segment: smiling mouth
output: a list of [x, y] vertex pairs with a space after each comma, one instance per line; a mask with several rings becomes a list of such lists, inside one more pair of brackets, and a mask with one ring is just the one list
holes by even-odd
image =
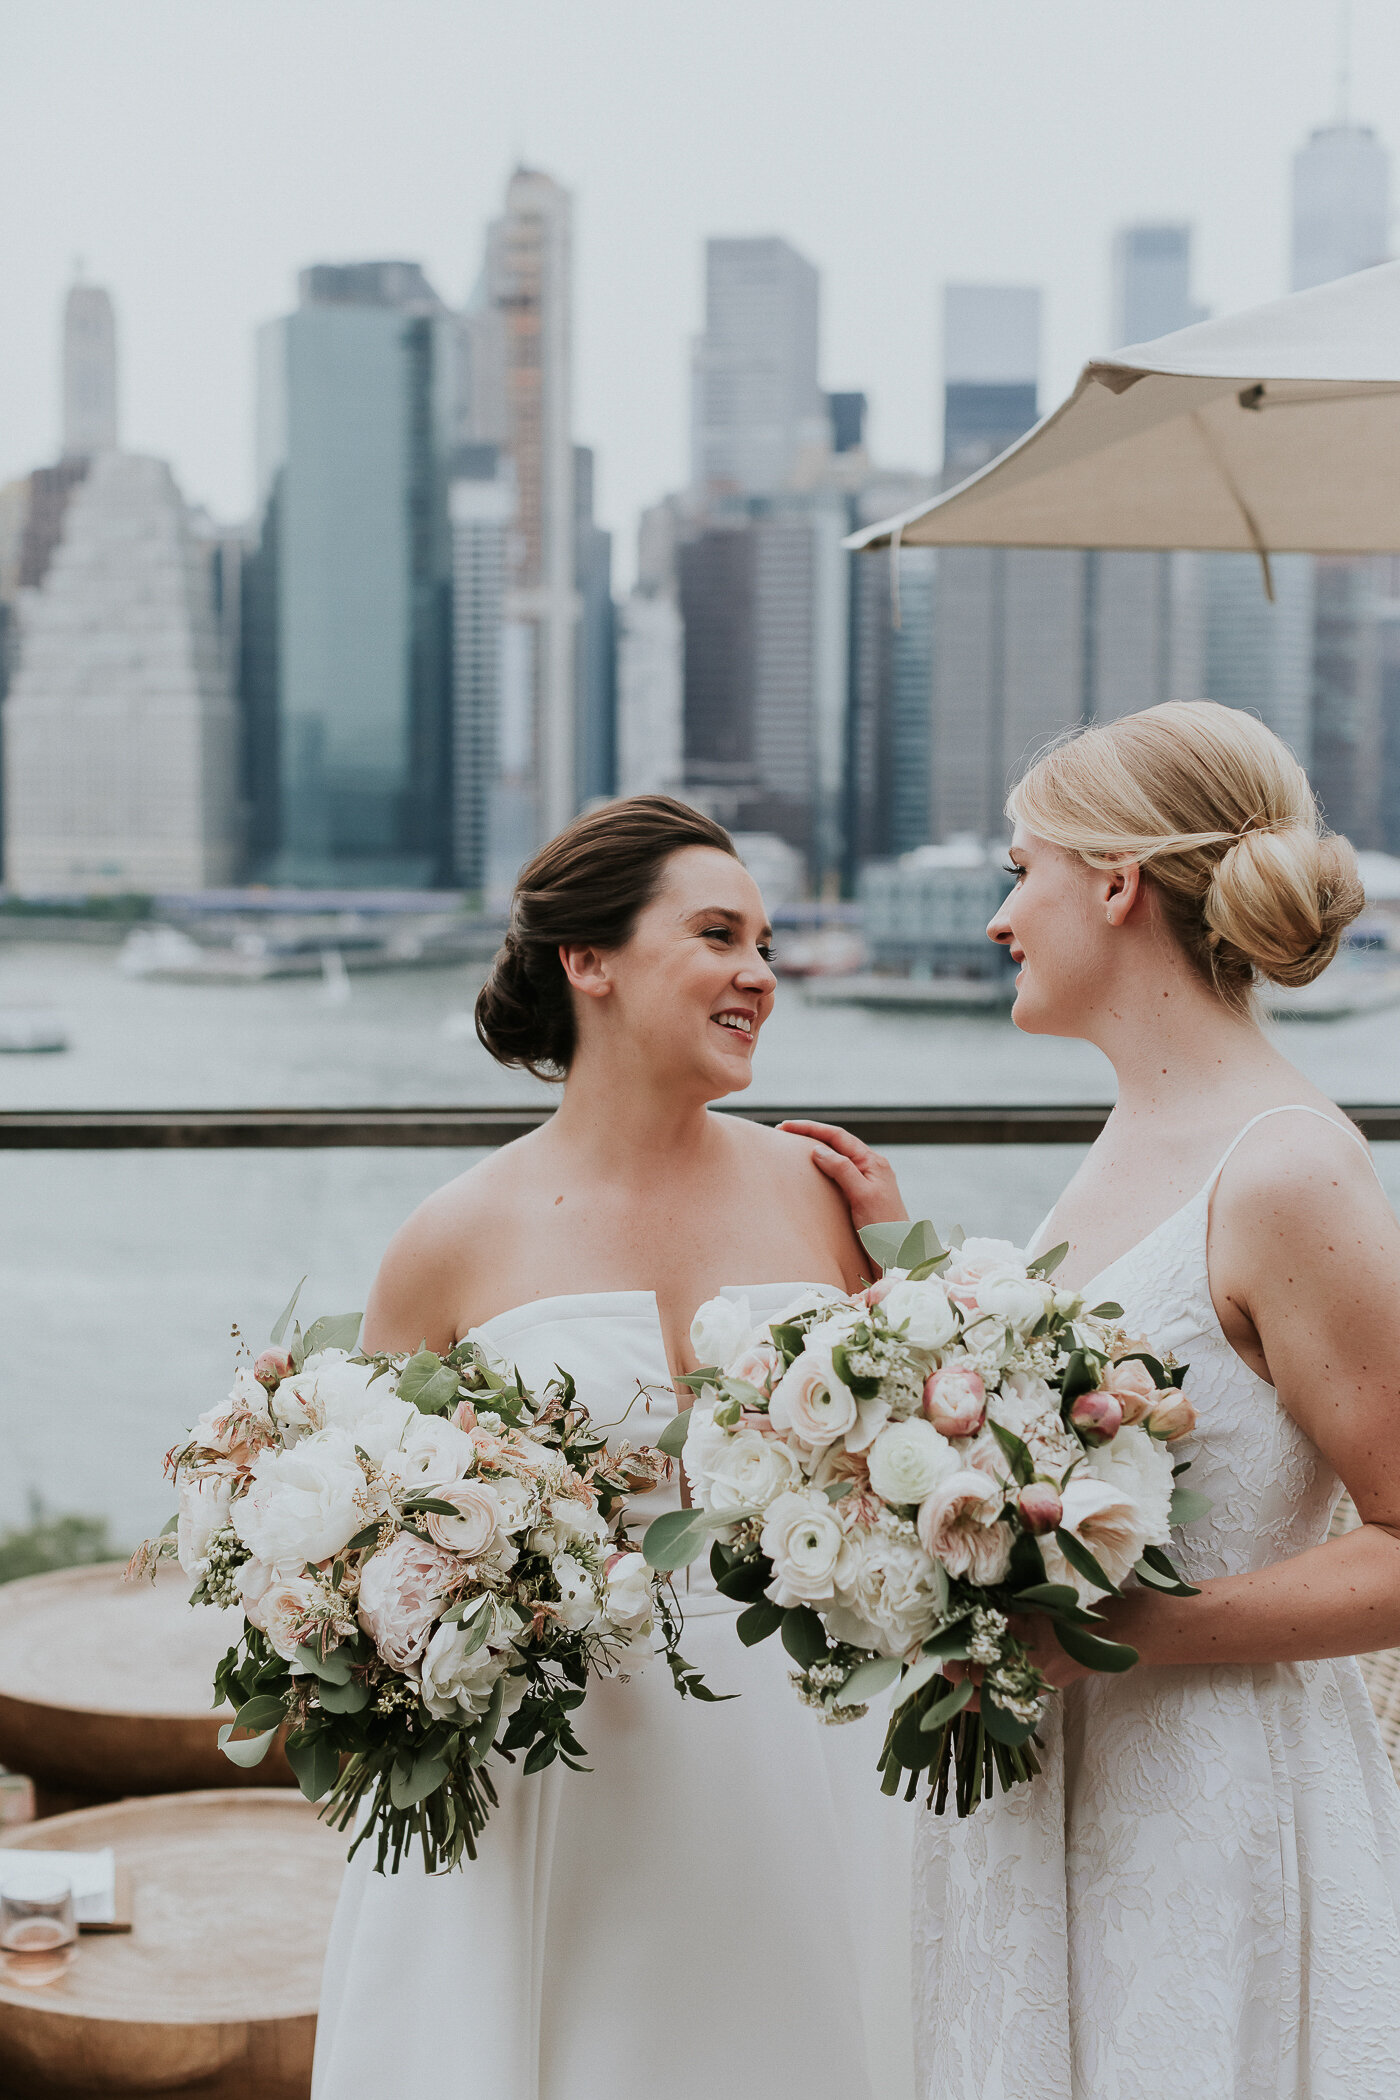
[[710, 1016], [712, 1021], [727, 1032], [736, 1036], [743, 1042], [751, 1046], [754, 1034], [754, 1016], [735, 1012], [727, 1012]]

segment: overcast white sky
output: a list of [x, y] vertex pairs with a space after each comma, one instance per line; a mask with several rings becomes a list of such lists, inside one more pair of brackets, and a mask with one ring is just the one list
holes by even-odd
[[[1340, 0], [422, 0], [0, 0], [0, 480], [54, 455], [59, 313], [74, 256], [114, 292], [120, 327], [123, 443], [169, 457], [189, 497], [234, 518], [252, 503], [252, 329], [293, 302], [296, 269], [312, 259], [418, 257], [449, 301], [465, 295], [510, 165], [522, 157], [555, 173], [576, 195], [576, 433], [598, 447], [600, 509], [627, 572], [636, 511], [686, 475], [687, 345], [700, 319], [701, 245], [707, 233], [784, 233], [822, 268], [825, 384], [868, 391], [878, 456], [924, 468], [936, 463], [937, 289], [944, 280], [1040, 282], [1048, 295], [1042, 407], [1066, 390], [1085, 356], [1109, 347], [1108, 244], [1115, 226], [1138, 217], [1189, 218], [1197, 227], [1197, 294], [1219, 312], [1285, 290], [1289, 156], [1311, 127], [1333, 114]], [[1400, 8], [1391, 0], [1353, 0], [1351, 113], [1400, 145]]]

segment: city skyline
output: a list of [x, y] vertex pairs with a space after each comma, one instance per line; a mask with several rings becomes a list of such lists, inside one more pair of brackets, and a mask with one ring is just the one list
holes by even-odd
[[[52, 348], [73, 252], [115, 297], [124, 338], [122, 428], [131, 447], [170, 458], [191, 498], [229, 519], [252, 512], [252, 327], [287, 306], [293, 270], [311, 262], [386, 253], [416, 256], [452, 306], [468, 291], [483, 226], [516, 159], [548, 168], [576, 198], [577, 435], [599, 458], [598, 518], [617, 531], [625, 583], [638, 510], [686, 480], [688, 345], [699, 330], [704, 235], [781, 235], [823, 273], [823, 386], [869, 394], [873, 455], [925, 471], [936, 462], [941, 389], [936, 302], [942, 282], [1042, 283], [1047, 289], [1042, 405], [1061, 395], [1085, 356], [1110, 345], [1108, 242], [1124, 223], [1193, 223], [1200, 298], [1218, 312], [1280, 293], [1288, 282], [1288, 161], [1333, 112], [1334, 8], [1317, 0], [1237, 1], [1226, 22], [1190, 0], [1171, 25], [1115, 34], [1116, 10], [1081, 0], [1046, 23], [1025, 9], [992, 4], [970, 26], [950, 7], [884, 0], [853, 42], [840, 8], [775, 1], [754, 15], [721, 3], [697, 23], [656, 24], [629, 0], [591, 10], [587, 38], [561, 7], [537, 4], [525, 29], [479, 10], [468, 40], [450, 10], [419, 0], [404, 38], [381, 7], [351, 6], [348, 36], [330, 40], [328, 11], [309, 0], [293, 24], [259, 2], [200, 13], [134, 0], [117, 35], [103, 11], [69, 0], [47, 19], [12, 23], [0, 109], [11, 298], [26, 319], [0, 349], [0, 479], [59, 451]], [[1373, 2], [1354, 9], [1351, 116], [1380, 130], [1400, 88], [1400, 26]], [[377, 117], [370, 151], [357, 144], [357, 117], [410, 75], [412, 137]], [[770, 93], [776, 59], [785, 65], [783, 97]], [[35, 110], [58, 110], [41, 137]]]

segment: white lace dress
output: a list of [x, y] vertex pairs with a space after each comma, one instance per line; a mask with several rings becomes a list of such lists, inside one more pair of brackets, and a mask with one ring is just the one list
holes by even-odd
[[[960, 1823], [921, 1812], [915, 1846], [915, 1987], [920, 2100], [1393, 2100], [1400, 2094], [1400, 1804], [1357, 1664], [1351, 1659], [1249, 1667], [1145, 1668], [1075, 1683], [1047, 1723], [1043, 1774]], [[1185, 1389], [1199, 1410], [1199, 1429], [1176, 1449], [1193, 1461], [1189, 1482], [1214, 1498], [1210, 1516], [1180, 1534], [1172, 1556], [1191, 1578], [1224, 1577], [1273, 1563], [1324, 1540], [1340, 1487], [1328, 1464], [1224, 1338], [1206, 1280], [1209, 1199], [1224, 1160], [1193, 1200], [1093, 1281], [1091, 1299], [1120, 1301], [1130, 1325], [1191, 1365]]]
[[[551, 1768], [527, 1779], [493, 1761], [500, 1798], [474, 1863], [433, 1879], [411, 1864], [395, 1876], [375, 1876], [366, 1845], [347, 1871], [328, 1946], [315, 2059], [313, 2100], [684, 2100], [749, 2100], [792, 2092], [810, 2100], [912, 2100], [908, 1898], [914, 1810], [880, 1795], [876, 1770], [884, 1717], [825, 1728], [795, 1700], [777, 1641], [746, 1651], [733, 1632], [737, 1607], [718, 1595], [702, 1563], [685, 1595], [684, 1653], [717, 1692], [743, 1694], [724, 1705], [680, 1701], [661, 1662], [626, 1683], [595, 1682], [576, 1720], [592, 1772]], [[571, 1371], [598, 1424], [615, 1422], [641, 1385], [650, 1390], [650, 1413], [635, 1407], [622, 1432], [634, 1442], [653, 1441], [676, 1411], [655, 1300], [649, 1292], [618, 1292], [549, 1298], [501, 1315], [477, 1331], [532, 1384], [544, 1385], [558, 1363]], [[775, 1317], [802, 1286], [763, 1285], [743, 1291], [756, 1317]], [[674, 1484], [639, 1506], [645, 1518], [679, 1502]]]

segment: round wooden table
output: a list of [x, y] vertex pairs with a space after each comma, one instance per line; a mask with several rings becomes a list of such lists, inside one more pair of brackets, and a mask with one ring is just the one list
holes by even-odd
[[39, 1989], [13, 1986], [0, 1975], [0, 2091], [10, 2100], [38, 2100], [39, 2095], [177, 2095], [194, 2086], [202, 2100], [306, 2100], [309, 2088], [322, 1963], [332, 1913], [345, 1863], [346, 1838], [326, 1828], [300, 1796], [279, 1789], [239, 1790], [130, 1800], [53, 1818], [7, 1835], [7, 1842], [34, 1851], [112, 1846], [131, 1881], [133, 1930], [128, 1934], [82, 1934], [73, 1964], [59, 1981]]
[[219, 1728], [232, 1714], [212, 1707], [213, 1670], [240, 1630], [239, 1614], [188, 1605], [190, 1581], [176, 1565], [164, 1563], [156, 1576], [127, 1581], [124, 1563], [104, 1563], [21, 1579], [0, 1587], [0, 1763], [30, 1776], [44, 1793], [100, 1799], [183, 1790], [293, 1784], [293, 1777], [277, 1745], [261, 1765], [245, 1773], [225, 1759], [216, 1742]]

